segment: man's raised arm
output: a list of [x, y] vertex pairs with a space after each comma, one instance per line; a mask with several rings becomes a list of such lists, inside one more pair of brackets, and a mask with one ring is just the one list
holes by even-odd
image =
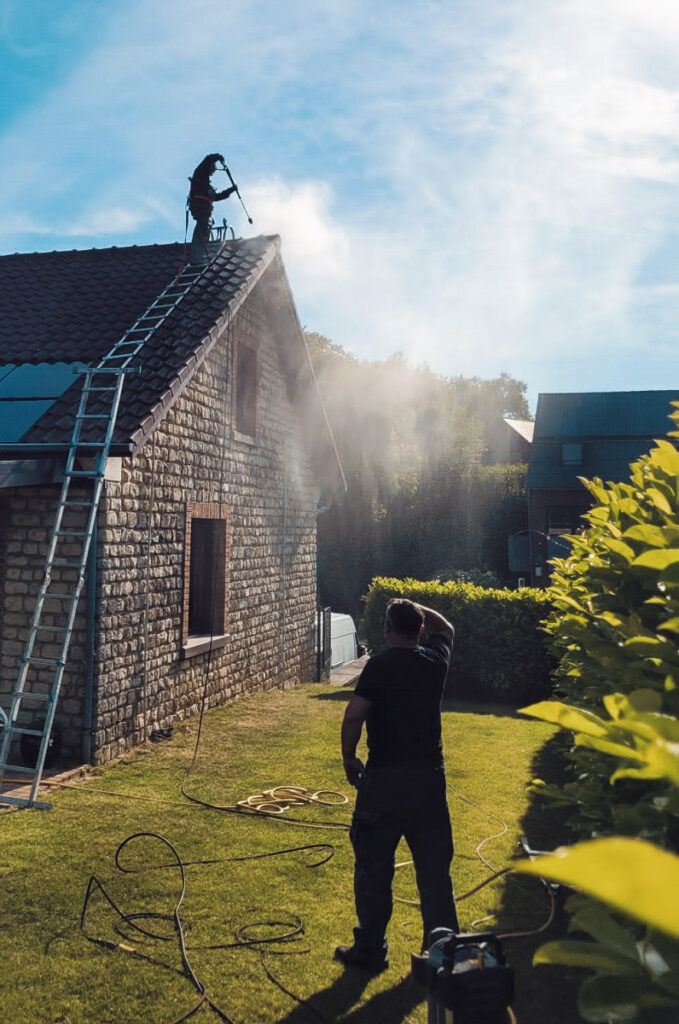
[[424, 617], [424, 630], [427, 635], [436, 633], [444, 636], [452, 647], [454, 636], [454, 626], [442, 615], [433, 609], [418, 604], [417, 606]]

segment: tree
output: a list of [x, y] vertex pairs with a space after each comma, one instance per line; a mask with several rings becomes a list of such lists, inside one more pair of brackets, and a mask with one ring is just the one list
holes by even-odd
[[[492, 381], [440, 376], [426, 366], [412, 367], [400, 353], [386, 361], [362, 362], [320, 334], [306, 333], [313, 364], [348, 481], [348, 495], [319, 519], [319, 562], [323, 601], [358, 616], [361, 598], [374, 575], [414, 575], [424, 578], [442, 570], [490, 569], [506, 577], [506, 534], [525, 525], [524, 483], [526, 467], [487, 467], [485, 435], [492, 422], [506, 413], [526, 417], [525, 385], [504, 374]], [[503, 537], [499, 536], [505, 514], [512, 520]]]

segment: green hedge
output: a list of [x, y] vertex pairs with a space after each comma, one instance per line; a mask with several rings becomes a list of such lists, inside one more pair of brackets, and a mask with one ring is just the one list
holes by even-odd
[[368, 593], [364, 598], [365, 610], [360, 627], [360, 634], [373, 654], [383, 647], [383, 624], [386, 605], [391, 597], [403, 597], [433, 608], [450, 620], [455, 626], [455, 645], [448, 690], [451, 695], [515, 703], [544, 698], [551, 692], [551, 674], [555, 665], [540, 624], [552, 608], [545, 591], [525, 588], [516, 591], [482, 588], [469, 583], [428, 581], [376, 577], [371, 582]]

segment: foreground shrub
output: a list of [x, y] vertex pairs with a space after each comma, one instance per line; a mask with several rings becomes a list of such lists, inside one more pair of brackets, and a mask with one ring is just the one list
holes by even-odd
[[[641, 1011], [673, 1014], [661, 1020], [675, 1020], [679, 1002], [679, 727], [679, 454], [672, 443], [660, 440], [653, 450], [632, 465], [630, 484], [586, 483], [597, 503], [587, 515], [589, 530], [572, 541], [572, 555], [555, 561], [552, 592], [555, 609], [546, 626], [561, 657], [559, 671], [560, 687], [583, 707], [549, 700], [524, 709], [527, 714], [560, 725], [574, 734], [570, 781], [561, 787], [534, 784], [537, 790], [571, 811], [570, 822], [577, 833], [593, 838], [526, 868], [586, 892], [570, 900], [571, 930], [591, 937], [550, 943], [538, 950], [534, 962], [589, 967], [593, 973], [580, 989], [579, 1008], [586, 1021], [610, 1023], [635, 1019]], [[602, 702], [608, 717], [597, 713]], [[679, 426], [679, 410], [671, 417]]]
[[476, 699], [518, 703], [547, 696], [551, 690], [550, 675], [554, 663], [539, 625], [551, 607], [544, 591], [525, 588], [517, 591], [481, 588], [468, 583], [429, 581], [376, 577], [370, 584], [360, 631], [370, 650], [376, 653], [383, 645], [383, 622], [387, 602], [392, 597], [403, 597], [434, 608], [455, 625], [455, 643], [451, 680], [451, 692]]

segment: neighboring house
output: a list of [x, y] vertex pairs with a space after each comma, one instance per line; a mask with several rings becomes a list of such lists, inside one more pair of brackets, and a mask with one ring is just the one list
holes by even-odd
[[548, 559], [568, 554], [569, 544], [562, 538], [586, 525], [581, 517], [591, 505], [591, 498], [578, 478], [598, 477], [605, 481], [620, 482], [629, 478], [629, 465], [651, 448], [655, 439], [663, 438], [671, 428], [669, 418], [672, 401], [679, 400], [679, 388], [674, 390], [595, 393], [539, 394], [527, 481], [529, 512], [529, 528], [527, 542], [530, 580], [534, 585], [541, 586], [548, 582]]
[[[287, 686], [316, 677], [316, 511], [332, 492], [344, 487], [343, 473], [319, 396], [275, 236], [228, 242], [205, 272], [135, 358], [139, 372], [126, 374], [90, 556], [87, 583], [81, 598], [55, 720], [66, 759], [102, 762], [199, 709], [206, 682], [209, 706], [246, 692]], [[7, 708], [44, 564], [81, 383], [73, 365], [97, 362], [177, 275], [185, 252], [180, 244], [0, 256], [0, 703]]]

